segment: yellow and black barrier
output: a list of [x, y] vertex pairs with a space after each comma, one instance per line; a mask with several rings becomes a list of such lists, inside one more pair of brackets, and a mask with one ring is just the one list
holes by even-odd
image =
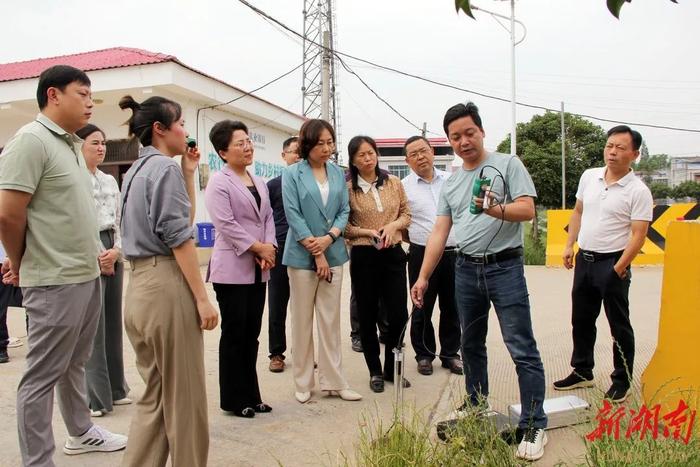
[[696, 358], [700, 349], [697, 332], [700, 327], [700, 222], [671, 222], [664, 231], [667, 240], [661, 296], [658, 341], [654, 355], [643, 373], [641, 380], [644, 400], [648, 407], [659, 404], [663, 407], [662, 413], [677, 408], [679, 400], [684, 400], [692, 410], [697, 410], [700, 391], [700, 359]]
[[[653, 219], [649, 228], [645, 242], [639, 254], [632, 263], [636, 265], [658, 265], [664, 263], [667, 230], [670, 222], [678, 219], [691, 220], [697, 220], [700, 216], [700, 203], [683, 203], [679, 204], [654, 206], [653, 213]], [[546, 266], [562, 266], [562, 257], [568, 234], [568, 224], [573, 210], [547, 210], [547, 233]]]

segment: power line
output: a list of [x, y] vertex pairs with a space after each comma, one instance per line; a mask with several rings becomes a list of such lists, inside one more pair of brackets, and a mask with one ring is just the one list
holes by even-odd
[[[472, 90], [451, 84], [441, 82], [428, 78], [374, 62], [339, 51], [333, 49], [334, 54], [341, 55], [346, 57], [372, 66], [376, 68], [387, 70], [401, 75], [430, 83], [439, 86], [475, 95], [489, 99], [510, 103], [510, 99]], [[625, 121], [606, 118], [580, 113], [572, 113], [570, 114], [603, 122], [614, 123], [625, 123], [632, 126], [653, 128], [695, 133], [700, 133], [700, 129], [694, 129]], [[237, 0], [241, 3], [249, 8], [262, 17], [274, 22], [291, 33], [303, 39], [303, 35], [251, 4], [246, 0]], [[516, 101], [516, 104], [522, 107], [554, 112], [558, 112], [561, 110], [550, 108], [544, 106]], [[326, 49], [321, 43], [316, 45]]]
[[258, 87], [252, 90], [244, 92], [243, 94], [226, 102], [211, 105], [198, 108], [196, 114], [196, 138], [199, 142], [199, 120], [200, 112], [203, 110], [213, 109], [222, 106], [230, 104], [251, 95], [255, 92], [260, 90], [282, 79], [296, 71], [305, 65], [309, 61], [313, 60], [316, 57], [311, 57], [305, 61], [290, 70]]
[[351, 69], [339, 55], [335, 54], [341, 64], [346, 71], [356, 77], [368, 90], [374, 94], [376, 98], [382, 102], [393, 111], [393, 112], [410, 125], [419, 131], [422, 129], [403, 115], [386, 100], [383, 98], [366, 83], [363, 78], [358, 75], [355, 71]]

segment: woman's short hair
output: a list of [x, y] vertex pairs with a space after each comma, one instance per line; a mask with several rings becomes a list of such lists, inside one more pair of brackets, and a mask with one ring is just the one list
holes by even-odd
[[301, 127], [299, 135], [299, 156], [303, 159], [308, 159], [311, 150], [319, 142], [321, 134], [324, 129], [329, 131], [334, 143], [336, 142], [336, 134], [331, 124], [325, 120], [319, 119], [308, 119]]
[[219, 122], [214, 125], [210, 131], [209, 138], [217, 154], [221, 159], [225, 161], [219, 151], [226, 151], [230, 144], [234, 131], [241, 130], [248, 134], [249, 132], [247, 126], [242, 122], [228, 119]]

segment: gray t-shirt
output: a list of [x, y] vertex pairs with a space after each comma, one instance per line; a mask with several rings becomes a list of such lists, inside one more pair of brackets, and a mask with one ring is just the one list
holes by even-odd
[[[535, 187], [529, 174], [518, 157], [497, 153], [488, 153], [484, 161], [475, 169], [467, 170], [462, 167], [456, 170], [443, 186], [440, 196], [437, 212], [437, 216], [451, 216], [453, 224], [453, 232], [460, 252], [469, 255], [479, 255], [496, 253], [504, 250], [521, 246], [523, 242], [522, 223], [504, 221], [499, 231], [501, 220], [482, 213], [474, 215], [469, 210], [474, 179], [478, 178], [483, 168], [483, 176], [491, 179], [491, 186], [494, 193], [501, 202], [510, 203], [514, 199], [524, 196], [536, 197]], [[504, 189], [504, 184], [499, 173], [505, 178], [507, 190]]]
[[170, 157], [165, 156], [151, 145], [140, 150], [139, 157], [125, 175], [122, 185], [122, 197], [123, 209], [121, 221], [122, 249], [124, 256], [130, 259], [162, 255], [171, 256], [173, 249], [193, 237], [193, 228], [190, 222], [190, 212], [191, 204], [187, 193], [184, 179], [180, 166]]

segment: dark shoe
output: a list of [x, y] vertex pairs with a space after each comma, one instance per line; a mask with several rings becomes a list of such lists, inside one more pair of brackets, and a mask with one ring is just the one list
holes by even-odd
[[233, 414], [239, 417], [248, 418], [253, 418], [255, 415], [255, 410], [251, 407], [246, 407], [241, 410], [236, 410], [232, 411]]
[[422, 359], [417, 361], [417, 370], [419, 374], [424, 375], [432, 375], [433, 371], [433, 366], [431, 361], [427, 359]]
[[453, 418], [463, 418], [467, 417], [471, 415], [478, 417], [483, 416], [490, 412], [492, 412], [492, 408], [487, 399], [483, 399], [481, 403], [476, 405], [472, 404], [469, 400], [465, 400], [452, 414]]
[[513, 429], [508, 429], [500, 432], [500, 437], [506, 444], [511, 445], [519, 445], [523, 438], [525, 433], [525, 429], [517, 427]]
[[279, 373], [284, 371], [285, 367], [284, 357], [281, 355], [273, 355], [270, 359], [269, 367], [269, 371], [275, 373]]
[[363, 352], [363, 349], [361, 341], [359, 337], [360, 336], [355, 336], [351, 337], [351, 346], [353, 351], [361, 353]]
[[463, 364], [461, 360], [457, 358], [455, 358], [442, 362], [442, 368], [449, 369], [451, 373], [459, 375], [463, 375]]
[[0, 364], [9, 362], [9, 356], [6, 350], [2, 350], [1, 352], [0, 350]]
[[371, 376], [369, 384], [372, 391], [376, 393], [380, 393], [384, 391], [384, 380], [382, 376], [376, 375], [372, 376]]
[[608, 390], [605, 394], [605, 398], [615, 403], [620, 403], [625, 401], [629, 395], [630, 391], [630, 387], [624, 387], [619, 385], [613, 384]]
[[[405, 378], [402, 377], [402, 387], [405, 388], [409, 388], [411, 387], [411, 383]], [[393, 375], [392, 377], [388, 377], [385, 375], [383, 379], [384, 379], [384, 381], [394, 384]]]
[[565, 391], [566, 390], [572, 390], [576, 388], [584, 388], [593, 387], [594, 383], [593, 378], [585, 378], [577, 373], [573, 371], [570, 375], [563, 379], [554, 382], [553, 385], [555, 390]]
[[268, 413], [272, 411], [272, 407], [264, 403], [261, 403], [254, 406], [254, 411], [257, 413]]

